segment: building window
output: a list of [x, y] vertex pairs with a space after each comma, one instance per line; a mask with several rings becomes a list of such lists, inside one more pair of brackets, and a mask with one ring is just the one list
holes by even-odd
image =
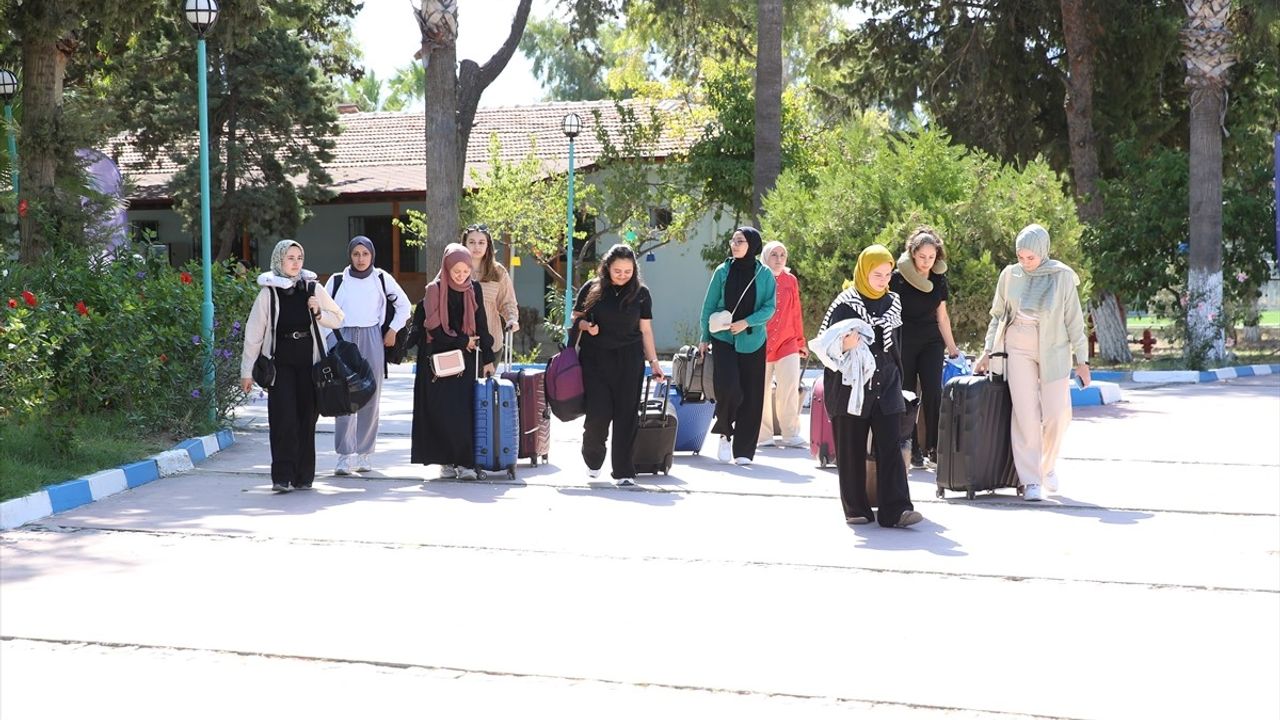
[[130, 239], [132, 244], [155, 244], [160, 242], [159, 233], [160, 225], [158, 220], [135, 220], [130, 222]]

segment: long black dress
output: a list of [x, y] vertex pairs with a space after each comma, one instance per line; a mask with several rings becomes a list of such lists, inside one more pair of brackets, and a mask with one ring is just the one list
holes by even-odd
[[[448, 312], [449, 326], [456, 334], [453, 338], [437, 328], [429, 340], [424, 333], [418, 352], [417, 372], [415, 377], [411, 448], [411, 462], [427, 465], [434, 464], [470, 467], [474, 466], [474, 386], [476, 378], [476, 352], [466, 352], [468, 337], [462, 330], [464, 306], [464, 297], [461, 292], [450, 289], [448, 293]], [[475, 328], [479, 338], [481, 365], [494, 362], [493, 342], [488, 330], [481, 286], [473, 281], [472, 288], [476, 299]], [[457, 349], [463, 350], [467, 368], [462, 374], [446, 378], [435, 378], [431, 371], [430, 355]]]

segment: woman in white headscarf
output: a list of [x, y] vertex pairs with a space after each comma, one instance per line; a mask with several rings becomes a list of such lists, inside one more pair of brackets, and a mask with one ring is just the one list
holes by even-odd
[[992, 352], [1008, 352], [1006, 376], [1012, 399], [1011, 440], [1015, 465], [1025, 501], [1041, 501], [1043, 490], [1054, 494], [1060, 489], [1055, 467], [1062, 441], [1072, 416], [1069, 382], [1072, 365], [1083, 386], [1089, 385], [1088, 346], [1077, 288], [1079, 278], [1069, 266], [1049, 258], [1050, 238], [1047, 229], [1033, 223], [1019, 233], [1015, 242], [1018, 262], [1004, 268], [999, 277], [990, 312], [991, 317], [982, 355], [975, 365], [975, 373], [986, 373]]
[[326, 339], [315, 337], [316, 327], [328, 329], [342, 327], [344, 312], [316, 280], [316, 273], [303, 269], [304, 250], [298, 242], [286, 239], [279, 242], [272, 253], [270, 271], [258, 275], [260, 290], [246, 322], [241, 371], [241, 387], [247, 394], [254, 383], [252, 370], [260, 354], [273, 358], [274, 379], [268, 383], [268, 411], [273, 491], [280, 492], [311, 488], [315, 475], [315, 428], [318, 416], [311, 369], [319, 359], [319, 344]]

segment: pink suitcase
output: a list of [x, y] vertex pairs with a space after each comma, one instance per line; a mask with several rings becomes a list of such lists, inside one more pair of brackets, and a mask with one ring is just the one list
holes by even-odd
[[824, 468], [831, 464], [835, 464], [836, 456], [833, 427], [825, 406], [824, 389], [822, 379], [820, 376], [813, 386], [810, 414], [810, 448], [812, 456], [818, 461], [820, 467]]

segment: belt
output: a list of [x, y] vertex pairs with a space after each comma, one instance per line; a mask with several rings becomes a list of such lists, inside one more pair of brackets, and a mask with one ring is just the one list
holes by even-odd
[[310, 331], [293, 331], [284, 334], [284, 337], [289, 339], [298, 340], [308, 338], [310, 337]]

